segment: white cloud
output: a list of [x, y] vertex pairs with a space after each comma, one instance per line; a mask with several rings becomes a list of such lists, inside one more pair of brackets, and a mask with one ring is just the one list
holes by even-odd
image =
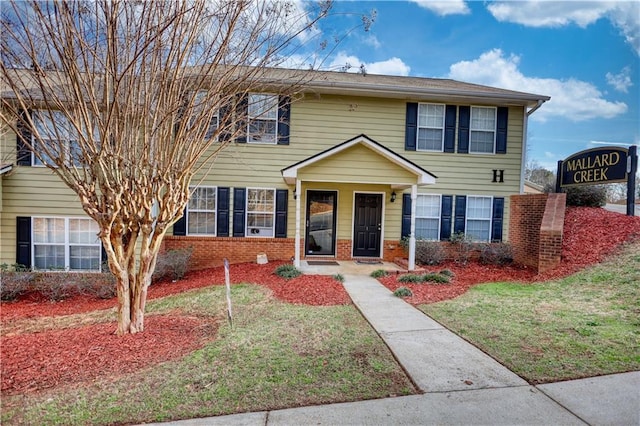
[[454, 79], [513, 90], [551, 96], [550, 100], [531, 117], [543, 121], [553, 118], [561, 117], [574, 121], [580, 121], [598, 118], [611, 118], [627, 112], [627, 105], [622, 102], [615, 102], [604, 99], [603, 95], [593, 84], [571, 78], [567, 80], [524, 76], [518, 68], [520, 58], [514, 54], [506, 58], [500, 49], [494, 49], [484, 53], [477, 59], [470, 61], [461, 61], [450, 66], [449, 77]]
[[455, 14], [468, 14], [471, 12], [467, 5], [465, 1], [461, 0], [447, 0], [443, 1], [431, 0], [409, 0], [417, 4], [421, 7], [430, 10], [438, 15], [443, 16]]
[[362, 40], [363, 44], [372, 46], [373, 48], [377, 49], [381, 47], [381, 43], [380, 42], [375, 35], [371, 34], [367, 34], [369, 35]]
[[345, 52], [339, 52], [330, 64], [328, 68], [332, 70], [338, 70], [347, 68], [346, 72], [359, 72], [362, 64], [367, 73], [374, 74], [392, 75], [407, 76], [410, 71], [410, 67], [404, 63], [401, 59], [395, 57], [382, 61], [366, 63], [355, 56], [346, 54]]
[[631, 69], [627, 66], [622, 69], [620, 73], [614, 74], [608, 72], [605, 77], [608, 84], [612, 86], [616, 90], [620, 92], [628, 93], [628, 89], [633, 85], [631, 78]]
[[513, 22], [532, 27], [557, 27], [575, 24], [584, 28], [602, 18], [609, 19], [615, 27], [619, 29], [627, 41], [640, 56], [640, 3], [635, 1], [518, 1], [516, 2], [497, 2], [491, 3], [486, 7], [498, 21]]

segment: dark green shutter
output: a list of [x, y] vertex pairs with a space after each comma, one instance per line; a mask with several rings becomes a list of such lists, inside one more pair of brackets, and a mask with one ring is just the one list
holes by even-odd
[[27, 119], [25, 115], [30, 114], [30, 111], [25, 111], [23, 110], [17, 120], [17, 129], [19, 134], [16, 139], [17, 141], [17, 165], [24, 166], [31, 166], [31, 151], [28, 146], [24, 141], [31, 141], [31, 134], [30, 130], [27, 125], [24, 124]]
[[185, 236], [186, 234], [187, 210], [186, 206], [183, 212], [183, 215], [178, 221], [174, 223], [173, 228], [173, 235], [176, 236]]
[[458, 153], [469, 153], [470, 128], [470, 106], [460, 106], [459, 109], [458, 141]]
[[401, 234], [401, 238], [409, 237], [411, 230], [411, 215], [412, 205], [411, 194], [403, 194], [402, 203], [402, 211]]
[[417, 131], [418, 109], [418, 103], [407, 103], [406, 108], [406, 117], [405, 140], [405, 151], [416, 151]]
[[499, 242], [502, 241], [503, 227], [504, 202], [504, 198], [500, 197], [496, 197], [493, 199], [492, 218], [492, 231], [491, 240]]
[[449, 195], [443, 195], [441, 202], [441, 208], [440, 231], [440, 240], [447, 241], [451, 238], [452, 213], [453, 196]]
[[246, 192], [245, 188], [234, 188], [233, 218], [233, 237], [245, 237], [245, 220]]
[[449, 153], [453, 153], [455, 148], [455, 131], [457, 116], [457, 106], [453, 105], [446, 105], [445, 117], [444, 144], [444, 152]]
[[508, 115], [508, 107], [497, 107], [496, 142], [496, 154], [506, 154], [507, 150], [507, 137]]
[[288, 190], [284, 190], [278, 189], [276, 192], [276, 198], [275, 221], [275, 238], [287, 238], [287, 222], [288, 200]]
[[229, 218], [230, 196], [230, 188], [226, 187], [218, 187], [217, 192], [217, 209], [216, 226], [217, 224], [216, 235], [219, 237], [229, 237]]
[[291, 98], [289, 97], [282, 96], [279, 98], [278, 117], [278, 122], [277, 126], [278, 132], [277, 145], [289, 145], [290, 137], [290, 118]]
[[466, 196], [455, 196], [455, 210], [454, 229], [454, 233], [465, 232], [466, 207]]
[[31, 269], [31, 217], [16, 217], [16, 263], [24, 266]]
[[238, 96], [236, 107], [236, 112], [237, 128], [238, 134], [236, 138], [236, 142], [241, 143], [246, 143], [248, 138], [248, 133], [247, 129], [248, 123], [248, 94]]

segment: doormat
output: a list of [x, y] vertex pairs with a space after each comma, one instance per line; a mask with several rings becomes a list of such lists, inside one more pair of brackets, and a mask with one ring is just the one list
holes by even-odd
[[356, 262], [357, 264], [370, 265], [383, 264], [383, 262], [382, 261], [374, 260], [369, 261], [363, 260], [357, 260]]
[[339, 266], [339, 263], [335, 261], [312, 260], [311, 260], [307, 260], [307, 264], [311, 266]]

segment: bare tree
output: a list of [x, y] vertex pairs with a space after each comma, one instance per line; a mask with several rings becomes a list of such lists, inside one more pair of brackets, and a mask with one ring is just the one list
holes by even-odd
[[305, 12], [283, 1], [201, 0], [157, 1], [93, 0], [89, 1], [14, 1], [2, 5], [1, 41], [2, 119], [18, 134], [18, 144], [34, 153], [37, 161], [53, 170], [60, 179], [79, 196], [84, 211], [99, 224], [99, 237], [108, 256], [109, 267], [117, 281], [118, 307], [118, 334], [143, 332], [147, 291], [164, 234], [180, 218], [190, 195], [189, 186], [196, 177], [200, 178], [226, 144], [246, 131], [246, 112], [238, 107], [238, 100], [253, 90], [292, 94], [302, 86], [304, 73], [271, 69], [299, 50], [301, 37], [328, 13], [329, 2], [317, 4], [313, 12]]

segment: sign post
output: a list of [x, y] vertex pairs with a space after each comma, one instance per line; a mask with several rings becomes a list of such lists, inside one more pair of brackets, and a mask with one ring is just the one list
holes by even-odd
[[622, 182], [627, 182], [627, 215], [634, 216], [635, 202], [635, 177], [638, 165], [637, 146], [632, 146], [628, 149], [621, 147], [611, 147], [591, 149], [578, 152], [563, 160], [558, 162], [556, 186], [556, 192], [561, 192], [562, 188], [567, 187]]

